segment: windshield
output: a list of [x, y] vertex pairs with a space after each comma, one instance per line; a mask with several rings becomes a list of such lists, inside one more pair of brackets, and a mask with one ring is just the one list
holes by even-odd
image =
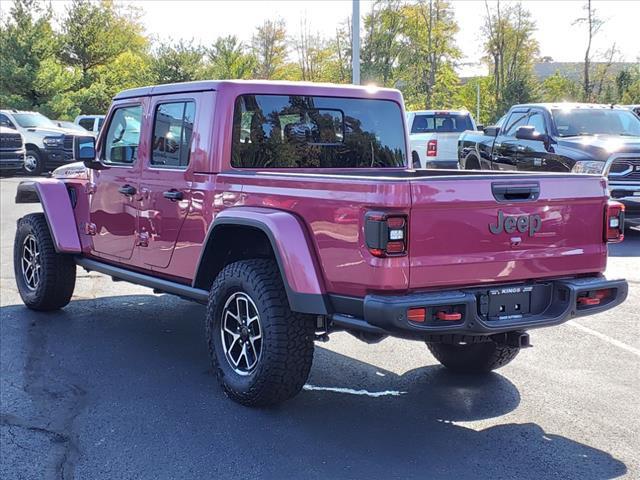
[[462, 132], [466, 130], [473, 130], [471, 119], [469, 114], [446, 113], [437, 113], [433, 114], [419, 114], [415, 116], [411, 129], [411, 133], [426, 133], [430, 132], [443, 133]]
[[624, 110], [600, 109], [554, 109], [552, 113], [557, 128], [558, 134], [562, 137], [602, 134], [632, 136], [640, 136], [640, 119], [631, 112]]
[[17, 113], [13, 115], [17, 123], [23, 128], [57, 128], [56, 124], [55, 124], [49, 119], [43, 115], [38, 113]]

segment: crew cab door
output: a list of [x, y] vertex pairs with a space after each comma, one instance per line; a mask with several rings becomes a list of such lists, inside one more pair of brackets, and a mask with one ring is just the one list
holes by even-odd
[[193, 166], [191, 160], [191, 148], [197, 111], [197, 93], [188, 95], [172, 95], [156, 97], [151, 100], [150, 115], [149, 141], [151, 145], [150, 153], [142, 173], [141, 184], [141, 198], [139, 223], [140, 233], [140, 252], [143, 263], [147, 266], [165, 268], [169, 265], [181, 229], [191, 205]]
[[501, 129], [495, 141], [492, 153], [492, 169], [499, 170], [516, 170], [517, 166], [518, 154], [522, 147], [519, 143], [520, 141], [515, 138], [515, 133], [518, 127], [527, 125], [528, 114], [528, 110], [522, 110], [516, 109], [510, 114], [505, 124], [505, 127]]
[[98, 170], [92, 170], [91, 185], [89, 185], [90, 202], [90, 223], [86, 227], [93, 240], [92, 253], [98, 256], [120, 260], [129, 260], [132, 256], [136, 242], [138, 218], [138, 206], [139, 184], [142, 162], [148, 151], [148, 143], [141, 138], [145, 110], [148, 102], [147, 98], [129, 100], [125, 103], [118, 104], [111, 110], [106, 126], [105, 134], [101, 138], [97, 150], [98, 159], [109, 168]]
[[[571, 167], [564, 161], [562, 157], [556, 154], [552, 144], [552, 140], [543, 141], [529, 140], [519, 140], [520, 148], [518, 153], [517, 164], [517, 169], [524, 171], [543, 171], [566, 172], [570, 171]], [[527, 122], [527, 126], [533, 126], [536, 132], [546, 135], [549, 140], [549, 131], [550, 119], [541, 109], [532, 109], [529, 114]]]

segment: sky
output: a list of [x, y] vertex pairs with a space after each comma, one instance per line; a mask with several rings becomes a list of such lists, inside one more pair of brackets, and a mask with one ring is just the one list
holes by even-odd
[[[197, 43], [210, 44], [218, 37], [233, 34], [248, 42], [256, 26], [266, 20], [279, 17], [285, 20], [289, 33], [293, 35], [300, 31], [300, 20], [306, 16], [312, 32], [318, 32], [325, 36], [333, 36], [338, 25], [352, 13], [352, 0], [253, 0], [179, 1], [140, 0], [123, 2], [133, 4], [142, 9], [144, 23], [148, 33], [159, 40], [194, 39]], [[536, 37], [539, 42], [541, 56], [551, 56], [555, 61], [582, 62], [586, 45], [586, 30], [584, 26], [573, 25], [574, 20], [583, 15], [584, 0], [524, 0], [524, 5], [530, 10], [537, 25]], [[620, 61], [640, 61], [639, 23], [640, 15], [640, 0], [593, 0], [593, 5], [607, 22], [595, 38], [592, 51], [597, 55], [607, 50], [614, 42], [621, 53]], [[460, 30], [457, 36], [457, 42], [464, 55], [459, 71], [462, 77], [486, 72], [480, 64], [483, 42], [480, 29], [485, 9], [484, 0], [453, 0], [453, 5]], [[53, 9], [60, 15], [70, 3], [63, 0], [52, 0]], [[362, 17], [371, 9], [372, 0], [361, 0], [360, 12]], [[10, 3], [3, 0], [1, 9], [6, 11]]]

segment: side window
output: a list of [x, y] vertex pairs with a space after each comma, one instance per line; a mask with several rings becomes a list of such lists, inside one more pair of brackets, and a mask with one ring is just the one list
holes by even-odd
[[115, 110], [110, 121], [104, 143], [103, 152], [103, 162], [109, 164], [115, 164], [132, 165], [137, 158], [137, 152], [140, 141], [142, 110], [140, 105], [119, 108]]
[[82, 127], [89, 131], [92, 131], [94, 122], [93, 118], [84, 118], [80, 120], [79, 120], [78, 124]]
[[100, 117], [98, 120], [98, 124], [97, 131], [99, 132], [101, 129], [103, 125], [104, 121], [104, 117]]
[[540, 133], [546, 134], [547, 132], [545, 125], [543, 113], [539, 112], [533, 112], [530, 116], [528, 121], [528, 125], [535, 127], [535, 130]]
[[8, 117], [4, 114], [0, 114], [0, 126], [2, 126], [10, 128], [15, 129], [15, 127]]
[[528, 113], [524, 112], [514, 112], [509, 118], [507, 123], [507, 127], [503, 130], [503, 135], [508, 136], [515, 136], [515, 131], [521, 126], [527, 125]]
[[157, 106], [154, 118], [153, 141], [151, 160], [151, 165], [155, 167], [182, 168], [187, 168], [189, 161], [190, 148], [195, 116], [195, 103], [191, 101], [184, 102], [164, 103]]

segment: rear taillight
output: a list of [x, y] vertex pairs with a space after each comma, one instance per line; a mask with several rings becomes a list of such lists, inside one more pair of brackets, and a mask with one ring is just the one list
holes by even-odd
[[427, 146], [427, 156], [429, 157], [433, 157], [437, 156], [437, 141], [436, 139], [432, 139], [428, 141]]
[[615, 243], [621, 242], [624, 238], [624, 212], [625, 208], [623, 204], [615, 201], [609, 201], [605, 209], [604, 242]]
[[406, 255], [407, 251], [407, 217], [403, 215], [390, 214], [379, 212], [367, 212], [365, 219], [365, 240], [370, 253], [377, 257], [395, 256]]

